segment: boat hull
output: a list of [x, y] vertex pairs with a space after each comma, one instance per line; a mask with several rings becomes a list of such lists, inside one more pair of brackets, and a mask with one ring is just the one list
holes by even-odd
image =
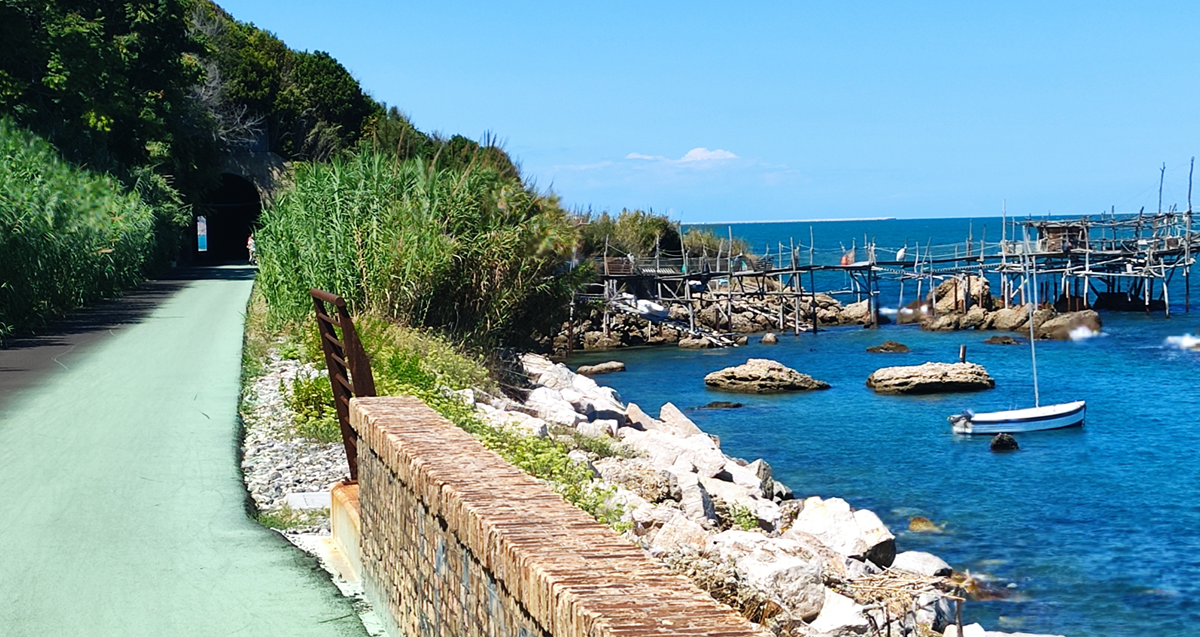
[[1067, 428], [1082, 425], [1086, 414], [1086, 404], [1083, 400], [1076, 402], [1017, 410], [976, 414], [969, 413], [950, 417], [954, 433], [972, 435], [992, 435], [1000, 433], [1019, 433]]

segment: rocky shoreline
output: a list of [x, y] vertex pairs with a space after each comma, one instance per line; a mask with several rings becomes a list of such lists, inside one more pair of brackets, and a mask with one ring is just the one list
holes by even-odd
[[[762, 459], [749, 462], [723, 454], [718, 440], [699, 429], [680, 409], [667, 402], [654, 418], [635, 403], [623, 403], [615, 391], [542, 356], [527, 354], [519, 359], [531, 387], [524, 402], [470, 390], [458, 393], [489, 423], [543, 438], [570, 428], [585, 436], [606, 437], [623, 453], [604, 457], [577, 449], [571, 459], [592, 469], [598, 488], [610, 491], [608, 506], [620, 514], [615, 528], [627, 538], [711, 594], [780, 636], [833, 637], [883, 634], [906, 635], [954, 635], [952, 598], [978, 583], [928, 552], [898, 552], [894, 535], [872, 511], [854, 508], [840, 498], [796, 497], [792, 490], [773, 479], [771, 467]], [[261, 511], [277, 510], [290, 501], [289, 494], [324, 490], [347, 474], [341, 445], [294, 440], [282, 387], [297, 375], [321, 373], [310, 366], [272, 354], [266, 373], [252, 382], [242, 409], [246, 428], [243, 465], [247, 487]], [[293, 536], [329, 533], [327, 517], [285, 532]], [[998, 635], [974, 625], [964, 628], [964, 635]]]
[[[801, 330], [811, 330], [811, 307], [815, 309], [818, 327], [857, 325], [864, 326], [871, 324], [870, 308], [866, 299], [845, 305], [829, 295], [801, 293], [798, 300], [802, 309], [798, 319], [779, 296], [749, 294], [733, 299], [727, 313], [725, 296], [706, 293], [693, 297], [690, 313], [686, 302], [671, 303], [662, 308], [665, 317], [616, 312], [605, 313], [602, 307], [594, 306], [580, 311], [573, 322], [564, 322], [559, 332], [546, 342], [546, 350], [556, 356], [565, 356], [569, 351], [614, 349], [639, 346], [674, 346], [688, 348], [720, 347], [721, 342], [688, 331], [692, 323], [713, 332], [735, 335], [724, 342], [743, 342], [749, 334], [792, 330], [798, 324]], [[1030, 309], [1028, 305], [1005, 305], [1002, 300], [993, 297], [987, 279], [971, 275], [945, 280], [931, 293], [895, 311], [894, 320], [900, 324], [915, 324], [927, 331], [987, 330], [1029, 333]], [[1039, 339], [1063, 340], [1088, 337], [1100, 332], [1102, 325], [1098, 314], [1093, 309], [1062, 313], [1043, 303], [1033, 314], [1034, 332]], [[881, 313], [878, 324], [889, 324], [893, 319]]]

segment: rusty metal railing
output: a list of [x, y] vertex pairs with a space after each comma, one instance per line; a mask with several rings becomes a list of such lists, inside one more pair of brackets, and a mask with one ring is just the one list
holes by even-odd
[[[336, 410], [348, 463], [351, 481], [357, 481], [358, 474], [357, 457], [357, 435], [349, 423], [349, 400], [355, 396], [375, 396], [376, 392], [372, 373], [369, 362], [342, 297], [314, 288], [310, 292], [314, 305], [321, 343], [332, 388]], [[327, 310], [326, 302], [337, 309], [333, 312]], [[340, 339], [335, 327], [341, 330]]]

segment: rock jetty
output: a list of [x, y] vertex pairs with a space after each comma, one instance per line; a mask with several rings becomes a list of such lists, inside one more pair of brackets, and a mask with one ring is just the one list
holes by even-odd
[[882, 368], [872, 373], [867, 379], [866, 385], [877, 393], [890, 394], [923, 394], [977, 391], [994, 388], [995, 383], [983, 366], [973, 363], [943, 363], [929, 362], [915, 366], [901, 366]]
[[[719, 345], [688, 331], [689, 323], [723, 333], [748, 334], [790, 328], [797, 320], [790, 303], [781, 306], [780, 296], [748, 294], [732, 301], [726, 313], [726, 295], [704, 292], [693, 297], [690, 310], [685, 301], [668, 304], [662, 313], [670, 322], [653, 322], [639, 315], [614, 311], [609, 311], [606, 327], [604, 307], [598, 305], [580, 308], [573, 323], [563, 323], [556, 334], [545, 337], [544, 350], [560, 356], [571, 350], [600, 350], [644, 345], [707, 348]], [[1010, 331], [1028, 331], [1029, 308], [1025, 306], [1004, 307], [1003, 300], [992, 296], [989, 283], [985, 277], [969, 275], [942, 281], [929, 295], [911, 302], [897, 312], [896, 322], [919, 324], [922, 329], [932, 331], [983, 330]], [[828, 294], [803, 294], [799, 296], [800, 314], [797, 321], [807, 329], [814, 309], [820, 326], [865, 325], [871, 321], [867, 300], [844, 305]], [[1094, 311], [1062, 312], [1044, 304], [1034, 315], [1037, 338], [1054, 339], [1077, 338], [1100, 332], [1100, 318]], [[881, 324], [889, 322], [887, 316], [880, 316]], [[764, 337], [763, 342], [769, 344], [774, 339]]]
[[[600, 350], [639, 346], [674, 346], [696, 349], [710, 348], [715, 345], [707, 339], [695, 337], [685, 329], [678, 329], [694, 319], [696, 325], [722, 332], [750, 334], [779, 329], [779, 318], [782, 308], [785, 327], [793, 325], [796, 318], [789, 305], [781, 307], [778, 296], [749, 297], [732, 300], [730, 315], [726, 316], [724, 295], [716, 296], [706, 292], [693, 297], [691, 314], [684, 302], [667, 304], [666, 313], [675, 324], [654, 323], [638, 315], [619, 312], [609, 312], [608, 327], [605, 331], [603, 308], [598, 306], [578, 309], [574, 324], [564, 322], [557, 333], [547, 340], [545, 349], [557, 356], [566, 355], [570, 343], [572, 350]], [[799, 300], [801, 310], [800, 325], [810, 324], [809, 307], [815, 308], [820, 326], [851, 325], [865, 325], [870, 319], [866, 301], [844, 305], [829, 295], [818, 293], [814, 295], [801, 294]]]
[[773, 360], [752, 358], [742, 365], [727, 368], [710, 373], [704, 377], [705, 384], [711, 388], [723, 391], [747, 393], [773, 393], [829, 389], [829, 384], [785, 366]]
[[[798, 501], [790, 488], [774, 479], [770, 465], [761, 459], [749, 462], [724, 455], [718, 442], [669, 402], [653, 418], [634, 403], [623, 403], [616, 392], [543, 357], [524, 354], [520, 363], [533, 386], [523, 403], [470, 389], [453, 393], [488, 422], [527, 436], [601, 437], [625, 451], [605, 458], [582, 449], [571, 452], [572, 460], [591, 469], [598, 489], [611, 492], [608, 505], [619, 514], [625, 537], [713, 595], [779, 635], [825, 637], [868, 634], [873, 624], [881, 634], [936, 634], [954, 630], [948, 596], [965, 578], [936, 556], [918, 552], [898, 552], [895, 535], [870, 510], [856, 509], [840, 498], [807, 497]], [[311, 366], [273, 356], [268, 374], [257, 380], [245, 414], [249, 419], [245, 467], [247, 484], [261, 508], [276, 506], [291, 492], [314, 490], [344, 477], [346, 467], [341, 444], [295, 446], [286, 442], [287, 434], [267, 426], [274, 421], [286, 429], [291, 417], [279, 392], [280, 380], [318, 372]], [[301, 469], [314, 454], [321, 466]], [[904, 612], [894, 612], [897, 599], [906, 605]]]
[[[719, 599], [744, 612], [778, 634], [819, 637], [867, 634], [873, 624], [883, 634], [942, 634], [953, 618], [947, 595], [962, 577], [936, 556], [915, 552], [898, 552], [895, 535], [870, 510], [856, 509], [840, 498], [807, 497], [797, 501], [791, 489], [775, 480], [770, 466], [761, 459], [749, 462], [724, 455], [718, 443], [671, 403], [664, 404], [655, 419], [634, 403], [623, 404], [614, 392], [543, 357], [528, 354], [520, 358], [527, 376], [539, 389], [558, 391], [562, 397], [556, 404], [541, 393], [538, 401], [521, 403], [480, 395], [475, 407], [489, 421], [544, 435], [550, 418], [565, 421], [560, 412], [576, 409], [576, 431], [607, 437], [629, 451], [629, 456], [602, 457], [580, 453], [579, 462], [590, 462], [604, 484], [615, 491], [609, 503], [620, 508], [626, 537]], [[884, 611], [883, 607], [897, 599], [907, 599], [909, 613]], [[601, 413], [595, 406], [624, 407], [622, 414]], [[887, 599], [875, 596], [887, 590]]]

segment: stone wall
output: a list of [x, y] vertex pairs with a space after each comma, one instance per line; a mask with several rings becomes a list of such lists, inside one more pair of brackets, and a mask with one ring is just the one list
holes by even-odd
[[370, 601], [391, 620], [390, 634], [410, 637], [479, 636], [500, 637], [599, 637], [611, 635], [719, 635], [731, 637], [768, 635], [650, 557], [644, 552], [505, 461], [416, 399], [404, 397], [356, 398], [352, 404], [351, 422], [358, 434], [363, 584]]

